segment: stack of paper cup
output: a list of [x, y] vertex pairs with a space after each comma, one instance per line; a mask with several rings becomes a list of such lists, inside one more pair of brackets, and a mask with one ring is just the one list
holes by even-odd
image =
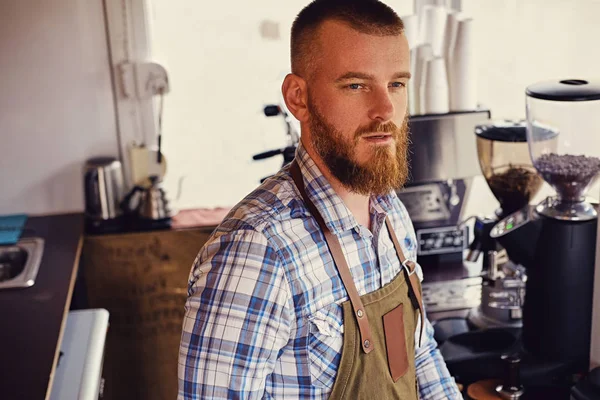
[[447, 17], [447, 10], [445, 6], [431, 5], [425, 5], [422, 9], [422, 14], [419, 19], [419, 42], [431, 44], [434, 56], [443, 56], [443, 45], [445, 29]]
[[427, 5], [437, 5], [446, 7], [448, 9], [453, 9], [453, 1], [451, 0], [414, 0], [414, 9], [416, 14], [420, 14], [423, 7]]
[[458, 20], [455, 40], [450, 52], [449, 64], [450, 96], [450, 110], [455, 111], [465, 111], [477, 109], [477, 99], [476, 58], [474, 52], [474, 43], [473, 20], [469, 18]]
[[408, 109], [409, 115], [418, 115], [418, 96], [416, 92], [417, 84], [416, 86], [415, 74], [417, 55], [417, 49], [413, 47], [410, 51], [410, 69], [412, 76], [408, 83]]
[[404, 25], [404, 33], [407, 39], [410, 51], [410, 70], [413, 77], [408, 82], [408, 110], [410, 115], [416, 115], [418, 112], [418, 95], [415, 77], [417, 54], [417, 48], [419, 45], [419, 18], [417, 14], [404, 16], [402, 18]]
[[419, 39], [419, 21], [417, 15], [409, 15], [402, 17], [402, 19], [404, 26], [404, 33], [407, 39], [410, 49], [416, 48], [420, 44]]
[[422, 44], [415, 49], [414, 75], [411, 80], [414, 80], [413, 102], [412, 103], [415, 113], [411, 115], [423, 114], [424, 112], [421, 108], [422, 103], [421, 98], [421, 88], [423, 84], [424, 76], [427, 61], [433, 58], [432, 46], [428, 44]]
[[[446, 68], [449, 75], [451, 69], [450, 62], [451, 57], [453, 49], [455, 45], [456, 37], [456, 32], [458, 27], [458, 23], [463, 17], [461, 13], [457, 11], [450, 11], [447, 16], [445, 31], [444, 35], [443, 50], [443, 56], [446, 62]], [[450, 81], [450, 77], [448, 77], [449, 81], [449, 86], [451, 92], [452, 89], [451, 83]]]
[[445, 60], [443, 57], [437, 57], [427, 61], [424, 73], [424, 78], [420, 89], [421, 99], [422, 113], [427, 114], [443, 114], [449, 112], [449, 92]]
[[[474, 52], [474, 43], [473, 20], [460, 11], [453, 9], [454, 0], [415, 0], [415, 14], [403, 17], [406, 35], [410, 50], [412, 79], [408, 83], [409, 111], [410, 115], [417, 115], [455, 111], [469, 111], [477, 109], [477, 97], [476, 60]], [[439, 74], [443, 69], [444, 75]]]

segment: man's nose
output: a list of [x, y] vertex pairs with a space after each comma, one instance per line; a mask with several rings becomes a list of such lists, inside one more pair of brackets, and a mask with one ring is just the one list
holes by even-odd
[[394, 105], [391, 98], [390, 94], [387, 88], [383, 89], [378, 89], [375, 91], [373, 93], [371, 106], [369, 110], [369, 115], [370, 119], [375, 120], [379, 120], [382, 122], [386, 122], [392, 119], [394, 115], [395, 111]]

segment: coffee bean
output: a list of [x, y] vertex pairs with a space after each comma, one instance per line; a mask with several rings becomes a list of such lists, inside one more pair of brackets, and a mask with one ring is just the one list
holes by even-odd
[[534, 164], [538, 171], [547, 182], [554, 186], [564, 200], [571, 201], [581, 201], [586, 189], [598, 173], [600, 173], [600, 158], [582, 155], [559, 154], [552, 153], [541, 155]]
[[496, 169], [491, 176], [487, 177], [488, 184], [492, 192], [498, 200], [502, 209], [503, 215], [507, 215], [520, 209], [529, 203], [529, 202], [537, 193], [541, 187], [543, 180], [535, 171], [532, 167], [528, 168], [509, 164], [508, 170], [504, 166], [502, 172], [495, 172], [500, 169]]

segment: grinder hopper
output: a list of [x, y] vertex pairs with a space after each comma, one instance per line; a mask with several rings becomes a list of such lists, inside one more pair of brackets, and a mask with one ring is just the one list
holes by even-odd
[[526, 206], [529, 202], [538, 192], [542, 186], [543, 180], [537, 173], [531, 161], [527, 143], [526, 126], [525, 122], [498, 121], [493, 124], [478, 126], [475, 131], [477, 138], [477, 149], [481, 170], [492, 192], [500, 204], [500, 209], [496, 210], [497, 217], [501, 218]]
[[[600, 82], [576, 79], [542, 82], [529, 86], [526, 91], [527, 119], [528, 126], [527, 133], [530, 152], [533, 163], [540, 174], [556, 191], [557, 196], [549, 199], [536, 208], [537, 212], [548, 217], [561, 220], [578, 221], [590, 220], [596, 218], [597, 212], [585, 198], [586, 193], [600, 175], [600, 147], [596, 142], [600, 128]], [[554, 140], [547, 139], [554, 136]]]

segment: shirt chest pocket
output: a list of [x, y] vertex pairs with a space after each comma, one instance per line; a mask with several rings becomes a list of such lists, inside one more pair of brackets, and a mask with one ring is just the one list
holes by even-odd
[[307, 345], [308, 361], [312, 386], [324, 388], [332, 388], [335, 380], [341, 357], [341, 353], [343, 342], [343, 315], [341, 306], [334, 303], [315, 312], [308, 317], [308, 332]]

